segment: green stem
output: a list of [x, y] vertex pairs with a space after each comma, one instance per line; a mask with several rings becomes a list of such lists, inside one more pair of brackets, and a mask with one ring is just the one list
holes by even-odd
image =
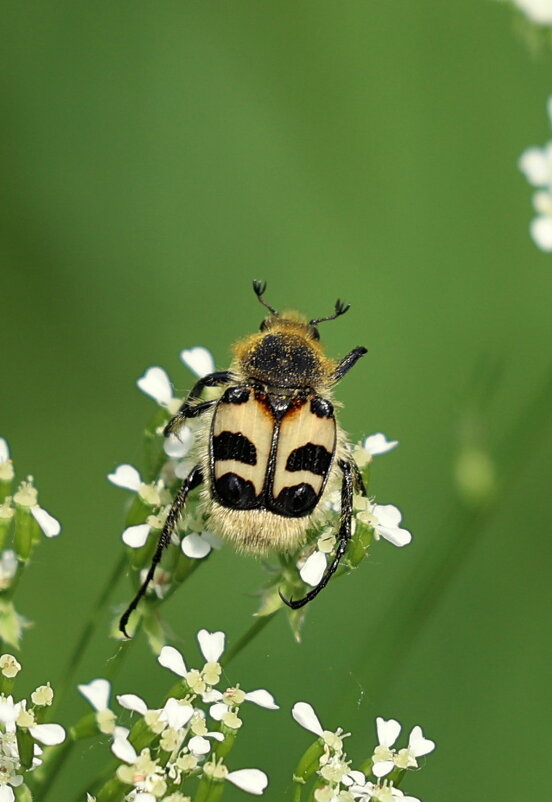
[[[64, 743], [56, 747], [51, 747], [44, 756], [42, 764], [29, 778], [29, 784], [33, 793], [42, 788], [40, 797], [41, 802], [46, 798], [56, 778], [72, 751], [75, 745], [75, 740], [68, 735]], [[47, 780], [47, 785], [42, 787]]]
[[278, 611], [277, 610], [269, 615], [257, 618], [249, 628], [229, 649], [220, 662], [224, 667], [240, 653], [274, 618]]

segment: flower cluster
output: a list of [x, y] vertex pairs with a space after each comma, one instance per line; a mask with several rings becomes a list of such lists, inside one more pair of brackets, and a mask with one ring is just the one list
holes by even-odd
[[15, 487], [15, 473], [7, 442], [4, 438], [0, 438], [0, 638], [5, 642], [18, 648], [25, 620], [16, 612], [12, 599], [20, 575], [28, 564], [33, 553], [43, 536], [51, 539], [61, 532], [61, 524], [38, 503], [38, 493], [31, 475]]
[[[537, 216], [532, 221], [530, 227], [530, 233], [537, 247], [544, 251], [551, 252], [552, 248], [552, 139], [542, 147], [531, 147], [525, 150], [521, 156], [519, 162], [520, 169], [524, 174], [528, 182], [537, 189], [533, 196], [533, 203]], [[552, 126], [552, 95], [547, 101], [547, 108], [549, 119]], [[550, 0], [551, 14], [551, 25], [552, 23], [552, 0]]]
[[52, 704], [54, 693], [49, 684], [39, 686], [31, 693], [29, 698], [15, 702], [10, 692], [22, 666], [12, 654], [2, 654], [0, 658], [0, 686], [2, 690], [0, 694], [0, 802], [12, 802], [16, 799], [13, 789], [25, 785], [26, 774], [42, 764], [43, 747], [58, 745], [65, 740], [65, 731], [61, 725], [52, 723], [43, 723], [47, 708]]
[[420, 802], [415, 797], [405, 796], [397, 786], [407, 769], [418, 768], [417, 758], [430, 753], [435, 747], [434, 742], [425, 738], [419, 726], [414, 727], [410, 734], [407, 746], [397, 751], [393, 747], [401, 731], [401, 725], [393, 719], [387, 721], [379, 717], [376, 721], [378, 743], [370, 759], [363, 763], [363, 771], [352, 769], [344, 749], [343, 740], [350, 735], [339, 728], [335, 731], [324, 730], [311, 704], [299, 702], [292, 708], [292, 716], [301, 726], [318, 736], [314, 754], [311, 747], [300, 761], [294, 778], [295, 782], [303, 784], [315, 777], [314, 799], [318, 802], [349, 802], [374, 800], [378, 802]]
[[191, 781], [207, 784], [229, 782], [251, 794], [262, 794], [268, 783], [265, 773], [257, 769], [228, 770], [225, 760], [242, 725], [241, 707], [246, 701], [271, 710], [278, 709], [271, 694], [263, 689], [244, 691], [238, 685], [220, 690], [222, 668], [219, 661], [224, 651], [225, 633], [200, 630], [197, 636], [201, 652], [205, 661], [201, 669], [188, 669], [181, 653], [175, 647], [165, 646], [160, 653], [157, 661], [180, 678], [161, 708], [150, 708], [144, 699], [133, 693], [118, 695], [116, 699], [119, 706], [132, 714], [134, 721], [130, 729], [120, 724], [118, 715], [109, 708], [110, 686], [106, 679], [96, 679], [78, 689], [94, 707], [93, 728], [86, 716], [78, 736], [99, 732], [111, 736], [111, 750], [120, 763], [115, 773], [125, 799], [152, 802], [159, 800], [178, 802], [183, 799], [181, 792], [188, 789]]

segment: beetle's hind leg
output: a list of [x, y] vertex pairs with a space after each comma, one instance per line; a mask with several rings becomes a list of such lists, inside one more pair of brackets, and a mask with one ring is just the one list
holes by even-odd
[[341, 521], [338, 536], [338, 545], [332, 562], [327, 569], [318, 585], [311, 590], [300, 600], [287, 599], [280, 593], [283, 602], [293, 609], [299, 609], [314, 599], [325, 587], [337, 569], [344, 554], [351, 537], [351, 530], [353, 507], [353, 489], [359, 480], [355, 468], [358, 473], [358, 468], [354, 462], [340, 461], [339, 465], [343, 474], [341, 493]]
[[128, 638], [126, 627], [131, 614], [136, 608], [139, 602], [146, 592], [148, 586], [154, 575], [155, 570], [161, 559], [164, 550], [169, 544], [173, 533], [178, 523], [189, 492], [202, 483], [203, 477], [200, 467], [196, 466], [190, 472], [182, 484], [169, 511], [159, 538], [158, 544], [146, 577], [138, 592], [122, 616], [119, 623], [119, 630]]

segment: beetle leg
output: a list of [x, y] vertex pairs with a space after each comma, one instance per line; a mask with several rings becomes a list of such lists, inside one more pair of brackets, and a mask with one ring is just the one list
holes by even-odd
[[156, 550], [146, 577], [138, 592], [122, 616], [119, 623], [119, 629], [125, 636], [129, 637], [126, 628], [130, 615], [136, 608], [139, 602], [146, 592], [148, 586], [161, 559], [164, 550], [170, 543], [172, 534], [178, 523], [189, 492], [203, 482], [203, 476], [199, 466], [195, 466], [183, 482], [168, 513], [165, 523], [161, 532]]
[[337, 569], [351, 538], [351, 529], [353, 506], [353, 478], [354, 470], [351, 462], [340, 461], [340, 465], [343, 475], [341, 494], [341, 522], [338, 537], [338, 544], [334, 558], [318, 585], [311, 590], [301, 600], [285, 599], [280, 592], [281, 599], [285, 604], [293, 609], [301, 608], [316, 597], [324, 588]]
[[209, 374], [201, 378], [194, 386], [186, 399], [182, 404], [176, 415], [169, 421], [164, 430], [164, 435], [167, 436], [177, 428], [186, 418], [195, 417], [207, 409], [214, 403], [210, 401], [198, 404], [192, 403], [199, 398], [204, 388], [218, 386], [230, 382], [234, 378], [230, 371], [221, 371]]
[[360, 357], [367, 353], [367, 349], [364, 347], [356, 347], [339, 362], [331, 378], [333, 382], [337, 382], [353, 367]]

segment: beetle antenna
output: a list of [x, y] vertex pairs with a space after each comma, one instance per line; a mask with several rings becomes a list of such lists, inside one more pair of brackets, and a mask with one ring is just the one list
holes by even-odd
[[321, 322], [330, 321], [335, 319], [346, 313], [350, 308], [350, 304], [346, 304], [338, 299], [335, 304], [335, 310], [333, 315], [309, 321], [309, 325], [315, 326]]
[[266, 290], [267, 285], [266, 281], [253, 280], [253, 287], [254, 291], [262, 305], [264, 305], [274, 315], [279, 315], [279, 312], [269, 305], [262, 297]]

